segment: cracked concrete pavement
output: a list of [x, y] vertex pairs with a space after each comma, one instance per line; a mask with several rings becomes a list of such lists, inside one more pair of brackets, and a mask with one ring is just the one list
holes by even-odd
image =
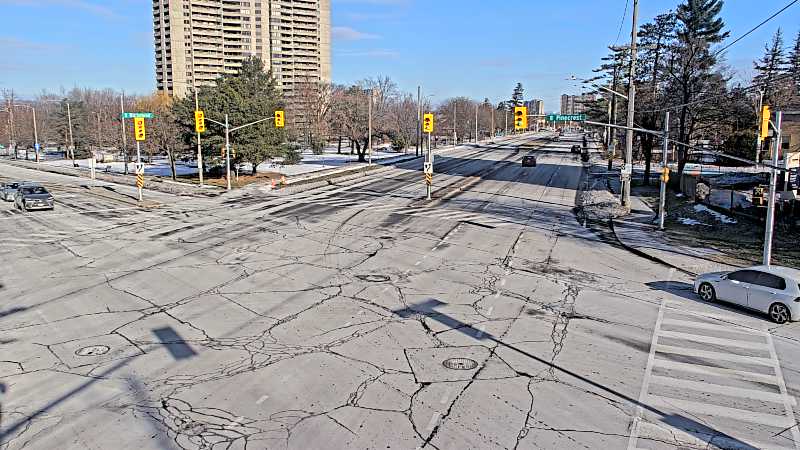
[[[144, 209], [128, 205], [129, 187], [107, 186], [0, 164], [0, 178], [40, 179], [59, 200], [55, 211], [22, 214], [0, 204], [0, 300], [0, 448], [283, 449], [348, 448], [554, 448], [789, 448], [795, 448], [792, 405], [800, 380], [797, 361], [797, 325], [775, 326], [742, 310], [699, 303], [688, 290], [686, 276], [626, 252], [599, 223], [584, 224], [574, 211], [587, 183], [584, 167], [566, 148], [530, 135], [476, 148], [463, 148], [436, 158], [435, 201], [425, 203], [420, 161], [402, 163], [369, 177], [337, 182], [300, 193], [241, 190], [214, 198], [190, 198], [147, 192], [158, 205]], [[731, 366], [705, 361], [680, 333], [704, 328], [725, 349], [726, 325], [770, 338], [766, 360], [780, 372], [784, 390], [770, 391], [756, 373], [744, 378], [737, 363], [748, 364], [753, 353], [724, 354]], [[695, 405], [705, 382], [721, 393], [704, 409]], [[539, 154], [537, 168], [522, 168], [518, 162], [530, 151]], [[755, 390], [778, 402], [767, 406]], [[740, 421], [729, 412], [748, 411]], [[738, 380], [720, 378], [736, 371]], [[657, 350], [668, 343], [672, 353]]]

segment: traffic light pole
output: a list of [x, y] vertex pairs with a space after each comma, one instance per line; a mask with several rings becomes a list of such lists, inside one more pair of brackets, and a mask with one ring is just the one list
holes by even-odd
[[[427, 161], [430, 165], [432, 172], [433, 170], [433, 157], [431, 145], [431, 134], [432, 133], [428, 132], [428, 140], [427, 157]], [[432, 183], [426, 183], [427, 187], [427, 200], [432, 200]]]
[[634, 133], [633, 129], [634, 125], [635, 89], [635, 80], [637, 56], [637, 23], [639, 4], [639, 0], [634, 0], [633, 7], [631, 41], [631, 54], [629, 74], [629, 84], [626, 139], [625, 162], [622, 179], [622, 197], [621, 202], [623, 206], [630, 208], [630, 199], [632, 176], [632, 167], [633, 151]]
[[[197, 160], [199, 180], [199, 183], [202, 187], [204, 184], [203, 161], [202, 153], [201, 144], [201, 135], [200, 131], [197, 131]], [[198, 92], [196, 87], [194, 87], [195, 107], [195, 111], [199, 111], [199, 103]]]
[[[140, 172], [143, 172], [142, 164], [141, 162], [141, 158], [140, 141], [137, 140], [136, 143], [137, 159], [137, 163], [136, 165], [137, 177]], [[142, 188], [137, 184], [139, 202], [143, 202], [143, 197]]]
[[666, 157], [668, 151], [669, 131], [669, 123], [670, 113], [668, 110], [665, 114], [664, 125], [664, 132], [662, 146], [662, 171], [660, 187], [659, 216], [659, 229], [663, 231], [666, 211], [666, 190], [668, 179], [668, 171]]
[[228, 192], [232, 189], [230, 177], [231, 176], [230, 163], [230, 133], [265, 121], [275, 119], [275, 116], [262, 119], [236, 127], [230, 128], [228, 117], [228, 114], [225, 114], [225, 122], [223, 123], [214, 120], [207, 117], [204, 119], [224, 127], [225, 131], [226, 169], [227, 188]]
[[776, 120], [774, 125], [775, 133], [774, 145], [772, 159], [772, 166], [770, 176], [770, 180], [768, 206], [766, 221], [763, 255], [763, 265], [769, 266], [771, 262], [772, 244], [774, 223], [777, 183], [777, 167], [779, 160], [779, 155], [782, 145], [782, 124], [783, 112], [776, 112]]

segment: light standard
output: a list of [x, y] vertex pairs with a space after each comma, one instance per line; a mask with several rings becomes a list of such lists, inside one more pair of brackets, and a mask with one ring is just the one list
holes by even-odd
[[[40, 147], [38, 139], [38, 134], [36, 118], [36, 114], [35, 107], [30, 105], [22, 104], [14, 104], [13, 107], [23, 107], [30, 108], [32, 112], [33, 127], [34, 135], [35, 160], [38, 164], [39, 161], [39, 149]], [[28, 158], [26, 150], [26, 162]]]
[[[202, 187], [204, 184], [203, 163], [201, 141], [201, 133], [196, 130], [197, 148], [197, 158], [199, 181], [199, 183]], [[195, 81], [196, 73], [194, 67], [194, 50], [192, 50], [192, 84], [188, 83], [176, 81], [170, 81], [167, 83], [176, 84], [174, 83], [184, 84], [188, 86], [191, 86], [194, 94], [195, 106], [195, 111], [199, 111], [199, 103], [198, 90]]]

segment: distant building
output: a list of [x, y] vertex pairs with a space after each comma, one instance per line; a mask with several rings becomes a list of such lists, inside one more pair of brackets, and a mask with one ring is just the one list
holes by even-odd
[[265, 70], [272, 70], [278, 85], [286, 95], [290, 95], [299, 82], [331, 81], [331, 37], [330, 0], [184, 0], [180, 1], [152, 0], [157, 90], [183, 98], [194, 86], [213, 84], [220, 75], [236, 73], [244, 59], [256, 55], [264, 62]]
[[[543, 100], [538, 99], [534, 99], [529, 101], [524, 102], [524, 106], [526, 106], [528, 110], [528, 115], [536, 115], [540, 116], [544, 115], [544, 104]], [[543, 126], [545, 120], [544, 117], [529, 117], [529, 122], [536, 130], [539, 126]], [[535, 127], [534, 124], [539, 124]]]
[[587, 104], [596, 101], [596, 97], [592, 94], [572, 95], [563, 94], [561, 97], [561, 105], [560, 114], [578, 114], [585, 113], [587, 109]]

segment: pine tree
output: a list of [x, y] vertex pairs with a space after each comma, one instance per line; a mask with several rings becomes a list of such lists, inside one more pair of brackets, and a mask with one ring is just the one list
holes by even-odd
[[514, 89], [511, 99], [512, 106], [523, 106], [524, 98], [524, 89], [521, 83], [517, 83], [516, 87]]
[[784, 44], [782, 32], [779, 27], [770, 43], [765, 45], [765, 55], [753, 64], [757, 74], [754, 78], [754, 83], [760, 88], [764, 95], [764, 104], [777, 105], [779, 100], [779, 83], [775, 79], [786, 72], [786, 59], [783, 48]]
[[800, 97], [800, 32], [799, 30], [787, 62], [787, 70], [791, 75], [794, 85], [794, 94], [796, 97]]

